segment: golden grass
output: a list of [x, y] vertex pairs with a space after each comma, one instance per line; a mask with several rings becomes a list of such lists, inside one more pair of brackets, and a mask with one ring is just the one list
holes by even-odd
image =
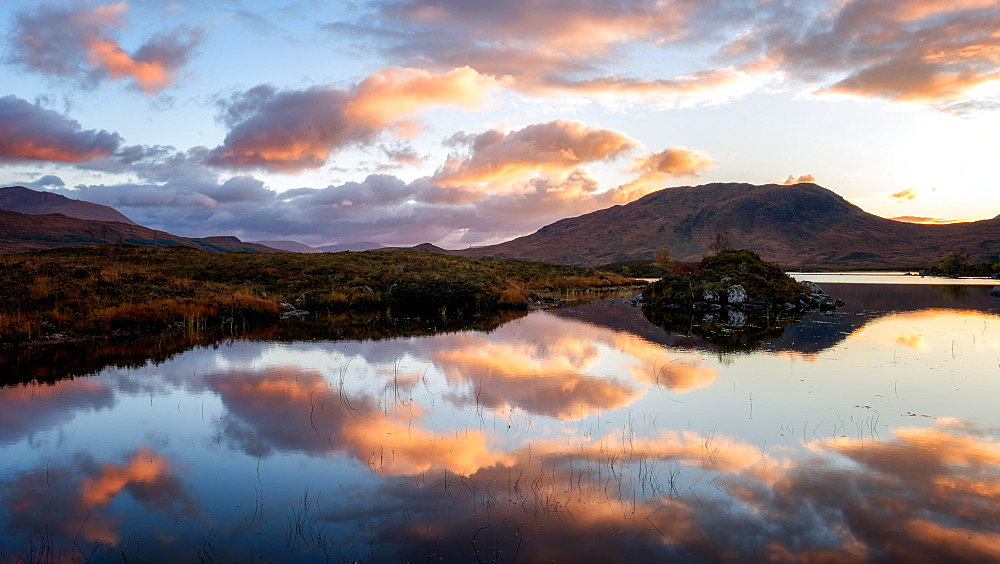
[[186, 248], [161, 249], [123, 245], [110, 245], [0, 256], [0, 342], [21, 342], [56, 333], [74, 336], [153, 331], [176, 326], [245, 326], [278, 320], [281, 301], [311, 312], [379, 311], [391, 309], [394, 314], [429, 312], [458, 316], [525, 308], [540, 297], [585, 289], [611, 288], [632, 283], [630, 279], [597, 270], [522, 261], [468, 258], [417, 252], [381, 251], [323, 254], [208, 253]]

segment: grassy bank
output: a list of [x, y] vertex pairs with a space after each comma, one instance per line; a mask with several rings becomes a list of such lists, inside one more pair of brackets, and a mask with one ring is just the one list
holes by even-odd
[[615, 287], [630, 283], [627, 278], [593, 269], [510, 260], [468, 258], [420, 252], [379, 251], [327, 254], [208, 253], [180, 246], [162, 249], [124, 245], [109, 245], [0, 256], [0, 343], [40, 340], [55, 335], [70, 337], [149, 332], [171, 327], [201, 328], [263, 325], [277, 320], [286, 304], [312, 312], [387, 311], [394, 315], [435, 315], [445, 318], [487, 313], [505, 309], [524, 309], [540, 300], [567, 292]]

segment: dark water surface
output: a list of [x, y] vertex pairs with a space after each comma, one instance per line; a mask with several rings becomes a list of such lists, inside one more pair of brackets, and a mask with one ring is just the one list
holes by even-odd
[[137, 358], [124, 351], [120, 361], [104, 356], [88, 373], [64, 353], [37, 351], [5, 364], [11, 372], [44, 365], [44, 384], [8, 374], [0, 396], [0, 561], [255, 562], [282, 561], [721, 561], [995, 561], [1000, 559], [1000, 311], [983, 286], [824, 284], [829, 293], [849, 303], [834, 315], [814, 314], [751, 352], [730, 353], [701, 337], [666, 333], [619, 299], [530, 314], [465, 331], [374, 340], [309, 338], [223, 341]]

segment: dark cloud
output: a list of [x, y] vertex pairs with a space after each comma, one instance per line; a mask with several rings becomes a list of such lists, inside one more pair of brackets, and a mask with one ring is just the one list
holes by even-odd
[[105, 158], [116, 152], [123, 139], [117, 134], [102, 130], [84, 130], [79, 123], [52, 110], [45, 109], [12, 95], [0, 97], [0, 162], [20, 162], [41, 161], [79, 163]]
[[180, 68], [184, 66], [202, 39], [202, 32], [196, 29], [184, 28], [153, 36], [131, 55], [113, 38], [123, 26], [127, 5], [122, 2], [117, 4], [88, 8], [45, 5], [16, 14], [10, 35], [8, 61], [32, 71], [70, 80], [81, 87], [92, 88], [106, 81], [129, 80], [134, 88], [150, 93], [157, 93], [173, 83]]

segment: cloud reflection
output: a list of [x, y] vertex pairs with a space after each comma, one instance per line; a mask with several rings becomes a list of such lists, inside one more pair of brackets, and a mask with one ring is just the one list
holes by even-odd
[[120, 527], [125, 518], [109, 507], [124, 493], [150, 511], [177, 517], [194, 515], [197, 505], [177, 475], [174, 463], [152, 449], [142, 448], [130, 455], [124, 464], [96, 460], [88, 454], [76, 454], [67, 464], [25, 471], [0, 480], [3, 504], [7, 518], [7, 528], [19, 530], [27, 535], [37, 530], [49, 530], [65, 536], [100, 543], [117, 543], [121, 537]]
[[0, 403], [3, 407], [0, 411], [0, 445], [14, 443], [39, 432], [48, 430], [71, 420], [77, 412], [110, 409], [115, 405], [114, 393], [106, 382], [91, 379], [61, 381], [51, 385], [39, 385], [35, 384], [6, 387], [0, 387]]

